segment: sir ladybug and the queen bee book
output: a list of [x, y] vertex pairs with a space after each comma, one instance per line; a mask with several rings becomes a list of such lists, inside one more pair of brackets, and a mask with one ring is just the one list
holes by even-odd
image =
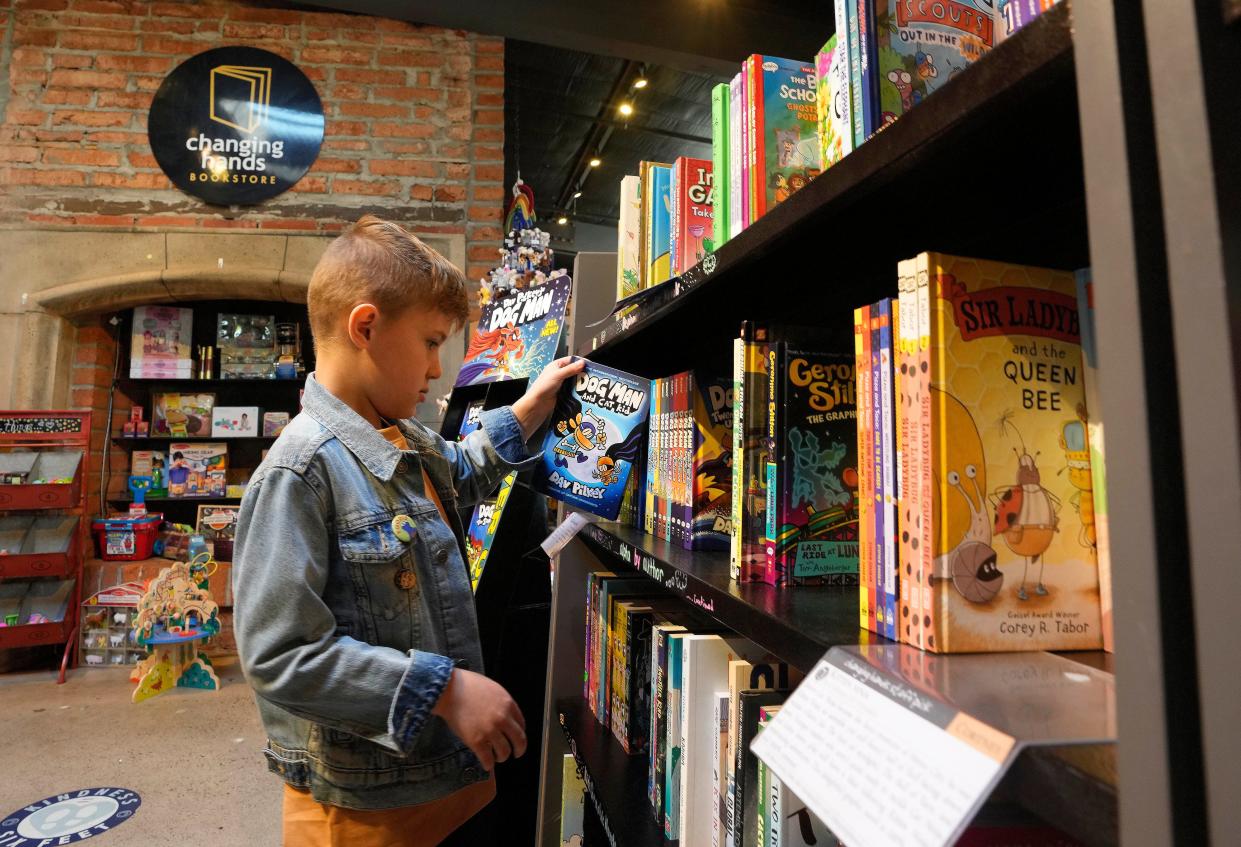
[[913, 513], [928, 514], [918, 547], [902, 546], [915, 560], [902, 562], [901, 576], [924, 575], [911, 595], [919, 625], [904, 629], [909, 620], [900, 620], [902, 638], [936, 652], [1095, 649], [1102, 647], [1099, 589], [1091, 509], [1082, 507], [1089, 496], [1090, 474], [1075, 461], [1087, 437], [1080, 319], [1073, 273], [927, 253], [916, 258], [917, 370], [930, 379], [901, 379], [901, 414], [913, 414], [916, 424], [903, 448], [912, 451], [913, 485], [904, 485], [900, 514], [905, 515], [907, 495], [923, 505]]
[[588, 361], [586, 367], [576, 378], [562, 387], [544, 440], [542, 458], [535, 466], [534, 481], [537, 489], [576, 508], [613, 520], [617, 517], [632, 466], [644, 449], [645, 427], [650, 405], [651, 381]]
[[535, 377], [557, 356], [563, 334], [565, 310], [572, 290], [572, 281], [566, 276], [561, 276], [535, 287], [518, 290], [509, 296], [489, 303], [483, 307], [474, 337], [470, 341], [455, 387]]

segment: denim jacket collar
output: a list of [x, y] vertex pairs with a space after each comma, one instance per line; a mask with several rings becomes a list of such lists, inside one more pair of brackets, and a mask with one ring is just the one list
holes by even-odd
[[[403, 453], [382, 436], [379, 431], [353, 409], [322, 387], [312, 372], [307, 377], [302, 403], [303, 410], [325, 427], [348, 448], [353, 455], [377, 478], [384, 482], [391, 481]], [[421, 430], [402, 421], [397, 424], [412, 446], [426, 447], [428, 439]]]

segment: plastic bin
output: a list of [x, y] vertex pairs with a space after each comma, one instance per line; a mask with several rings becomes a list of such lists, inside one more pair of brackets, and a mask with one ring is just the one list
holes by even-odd
[[149, 513], [145, 515], [129, 516], [117, 516], [104, 519], [96, 519], [91, 523], [100, 559], [108, 561], [133, 561], [151, 558], [163, 515], [159, 513]]
[[[40, 509], [69, 509], [78, 505], [82, 483], [81, 474], [82, 450], [67, 450], [36, 453], [13, 453], [1, 454], [0, 467], [11, 473], [14, 479], [21, 478], [27, 481], [17, 484], [0, 484], [0, 509], [7, 510]], [[33, 464], [28, 461], [30, 456], [34, 457]]]

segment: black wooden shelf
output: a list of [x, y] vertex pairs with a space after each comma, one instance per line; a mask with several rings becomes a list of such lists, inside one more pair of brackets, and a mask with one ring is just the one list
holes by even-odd
[[763, 583], [738, 584], [730, 578], [729, 554], [689, 551], [630, 527], [611, 524], [588, 524], [580, 535], [591, 548], [606, 555], [605, 560], [639, 570], [734, 630], [807, 674], [831, 646], [865, 643], [888, 643], [885, 639], [858, 626], [858, 587], [807, 586], [779, 589]]
[[599, 723], [581, 698], [557, 701], [556, 706], [569, 748], [583, 774], [588, 795], [596, 810], [612, 847], [675, 845], [679, 842], [664, 840], [662, 826], [656, 823], [648, 796], [648, 759], [646, 755], [627, 755], [612, 734]]
[[685, 274], [630, 298], [637, 302], [613, 315], [574, 351], [600, 362], [652, 377], [718, 362], [725, 373], [732, 339], [743, 319], [778, 319], [820, 325], [840, 320], [849, 331], [853, 307], [896, 293], [896, 263], [926, 250], [1068, 269], [1086, 266], [1090, 262], [1071, 31], [1071, 10], [1067, 2], [1057, 5], [776, 207]]

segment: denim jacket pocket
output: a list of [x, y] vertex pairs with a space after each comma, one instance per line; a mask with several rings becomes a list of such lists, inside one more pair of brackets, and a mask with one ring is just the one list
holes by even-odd
[[339, 532], [339, 549], [344, 567], [355, 587], [354, 596], [356, 608], [345, 613], [357, 616], [359, 630], [354, 635], [372, 643], [406, 651], [420, 648], [421, 634], [427, 625], [422, 619], [422, 590], [419, 562], [426, 559], [425, 543], [416, 528], [419, 521], [429, 517], [428, 513], [409, 514], [415, 525], [415, 531], [408, 541], [398, 538], [392, 524], [394, 515], [382, 512], [360, 524]]

